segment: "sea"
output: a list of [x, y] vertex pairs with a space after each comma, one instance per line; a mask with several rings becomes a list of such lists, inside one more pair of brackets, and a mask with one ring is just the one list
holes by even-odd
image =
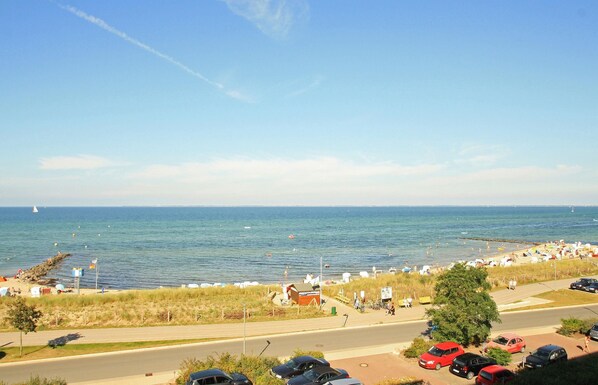
[[73, 283], [73, 268], [83, 268], [80, 287], [115, 289], [174, 287], [191, 284], [282, 283], [302, 281], [308, 274], [325, 279], [340, 279], [344, 272], [356, 276], [363, 272], [399, 270], [406, 266], [416, 270], [424, 266], [445, 266], [452, 262], [486, 258], [517, 249], [532, 247], [527, 242], [565, 241], [598, 244], [598, 206], [505, 207], [449, 207], [38, 207], [38, 213], [32, 213], [32, 207], [0, 207], [0, 275], [11, 276], [19, 269], [27, 269], [60, 252], [72, 254], [48, 276], [68, 285]]

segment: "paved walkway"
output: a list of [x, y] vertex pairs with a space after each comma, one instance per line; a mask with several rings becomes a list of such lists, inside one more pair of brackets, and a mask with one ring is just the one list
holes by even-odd
[[[169, 340], [235, 338], [242, 337], [244, 333], [243, 323], [225, 324], [166, 326], [131, 328], [79, 329], [42, 331], [28, 334], [23, 338], [23, 345], [45, 345], [51, 340], [59, 338], [68, 338], [69, 344]], [[386, 315], [384, 310], [368, 310], [362, 313], [329, 297], [323, 308], [329, 312], [334, 305], [337, 311], [337, 316], [331, 317], [265, 322], [247, 322], [245, 330], [246, 336], [252, 336], [285, 333], [289, 330], [302, 331], [324, 330], [342, 327], [346, 322], [346, 326], [364, 326], [378, 324], [400, 322], [424, 319], [425, 309], [430, 305], [407, 308], [397, 308], [395, 316]], [[501, 310], [527, 306], [541, 302], [531, 297], [540, 293], [569, 287], [572, 279], [554, 281], [518, 286], [516, 290], [501, 290], [494, 292], [492, 296]], [[18, 345], [19, 337], [19, 332], [0, 333], [0, 346]]]

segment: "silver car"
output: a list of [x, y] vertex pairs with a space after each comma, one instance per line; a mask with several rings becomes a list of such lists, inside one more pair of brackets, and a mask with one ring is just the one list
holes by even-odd
[[591, 329], [590, 330], [589, 334], [591, 339], [598, 340], [598, 323], [595, 323]]

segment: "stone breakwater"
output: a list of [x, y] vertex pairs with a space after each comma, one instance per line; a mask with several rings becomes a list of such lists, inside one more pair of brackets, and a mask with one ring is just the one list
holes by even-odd
[[36, 283], [43, 283], [41, 282], [49, 272], [58, 267], [59, 267], [63, 260], [72, 254], [58, 252], [56, 255], [35, 266], [20, 273], [21, 274], [17, 277], [21, 280], [25, 282]]

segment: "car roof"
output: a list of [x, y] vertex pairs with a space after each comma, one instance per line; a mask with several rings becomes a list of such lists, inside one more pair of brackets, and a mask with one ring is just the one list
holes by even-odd
[[339, 373], [339, 370], [328, 366], [315, 366], [311, 369], [309, 370], [316, 372], [317, 374], [321, 374], [331, 372]]
[[552, 344], [547, 344], [549, 345], [545, 345], [538, 348], [537, 350], [544, 350], [553, 351], [559, 349], [564, 349], [560, 346]]
[[510, 332], [505, 332], [507, 333], [502, 333], [498, 336], [500, 336], [504, 337], [508, 339], [517, 338], [521, 338], [518, 334]]
[[482, 370], [486, 372], [491, 374], [499, 372], [505, 370], [509, 370], [509, 369], [503, 366], [499, 365], [489, 365], [491, 366], [484, 367]]
[[359, 379], [355, 378], [341, 378], [343, 379], [338, 379], [330, 381], [324, 384], [326, 385], [363, 385], [363, 384]]
[[214, 376], [221, 375], [228, 376], [226, 373], [219, 369], [207, 369], [209, 370], [204, 370], [196, 372], [190, 374], [190, 379], [193, 380]]
[[445, 350], [446, 349], [461, 346], [455, 342], [451, 341], [447, 341], [445, 342], [439, 343], [435, 345], [437, 348]]
[[312, 357], [313, 356], [303, 355], [305, 356], [300, 356], [294, 357], [292, 358], [294, 362], [301, 363], [306, 362], [317, 361], [324, 364], [325, 364], [329, 363], [324, 359]]
[[483, 357], [481, 355], [469, 352], [465, 352], [467, 353], [460, 354], [460, 355], [456, 357], [456, 359], [463, 360], [470, 360], [470, 359]]

